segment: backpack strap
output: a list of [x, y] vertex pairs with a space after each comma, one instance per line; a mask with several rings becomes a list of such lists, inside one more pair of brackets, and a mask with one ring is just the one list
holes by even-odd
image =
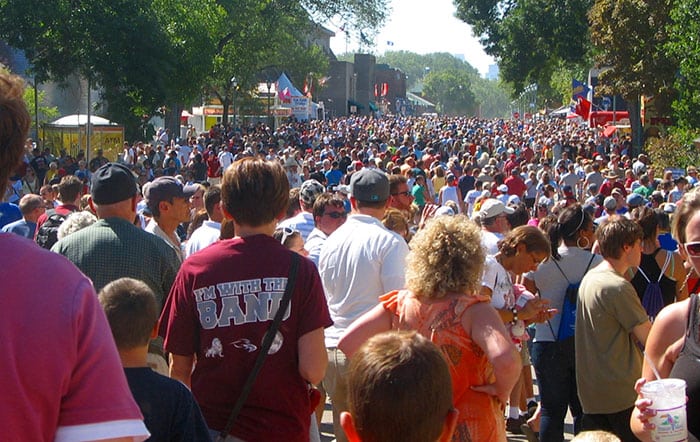
[[571, 282], [570, 281], [559, 265], [556, 259], [552, 258], [552, 260], [559, 271], [565, 279], [570, 286], [571, 284]]
[[660, 272], [657, 282], [660, 282], [666, 271], [671, 261], [672, 256], [672, 252], [667, 251], [665, 260]]
[[[562, 275], [570, 286], [572, 283], [563, 271], [556, 260], [553, 257], [552, 260]], [[591, 253], [591, 257], [581, 277], [581, 280], [583, 277], [588, 271], [596, 255]]]
[[[650, 279], [645, 273], [642, 269], [643, 268], [639, 267], [637, 269], [638, 271], [643, 277], [647, 282], [647, 283], [651, 283], [651, 281]], [[664, 273], [660, 274], [663, 275], [663, 274]]]

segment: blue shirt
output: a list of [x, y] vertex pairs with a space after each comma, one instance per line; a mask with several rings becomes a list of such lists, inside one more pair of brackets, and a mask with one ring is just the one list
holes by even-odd
[[14, 233], [29, 239], [33, 240], [36, 229], [36, 223], [22, 219], [11, 223], [4, 226], [0, 231], [6, 233]]
[[0, 227], [4, 227], [6, 225], [18, 220], [22, 219], [22, 215], [20, 210], [18, 206], [14, 204], [6, 202], [2, 202], [0, 205]]

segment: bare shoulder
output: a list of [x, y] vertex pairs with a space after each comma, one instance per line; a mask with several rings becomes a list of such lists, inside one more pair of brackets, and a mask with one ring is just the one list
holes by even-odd
[[653, 324], [652, 329], [664, 342], [674, 342], [685, 334], [685, 332], [690, 305], [690, 298], [682, 301], [671, 304], [660, 311]]

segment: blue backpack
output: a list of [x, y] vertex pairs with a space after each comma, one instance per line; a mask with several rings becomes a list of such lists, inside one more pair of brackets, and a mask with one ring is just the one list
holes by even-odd
[[[572, 283], [562, 270], [557, 261], [553, 259], [554, 263], [562, 275], [566, 280], [568, 284], [566, 290], [561, 312], [560, 311], [561, 318], [558, 330], [556, 336], [558, 341], [563, 341], [574, 336], [575, 332], [576, 311], [577, 303], [578, 289], [580, 285], [580, 279], [577, 283]], [[587, 272], [595, 256], [592, 254], [591, 258], [583, 273], [581, 280]]]
[[647, 286], [642, 297], [642, 304], [646, 311], [652, 323], [657, 315], [664, 306], [664, 304], [660, 282], [671, 260], [672, 256], [672, 252], [667, 252], [664, 264], [660, 271], [657, 281], [651, 281], [641, 267], [638, 267], [638, 271], [647, 282]]

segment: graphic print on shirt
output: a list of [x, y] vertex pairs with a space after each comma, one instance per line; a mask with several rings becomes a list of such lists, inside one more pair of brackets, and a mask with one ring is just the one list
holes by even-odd
[[213, 357], [223, 357], [223, 347], [220, 340], [218, 338], [214, 338], [212, 341], [211, 346], [212, 347], [208, 348], [204, 356], [208, 358]]
[[[272, 321], [278, 310], [287, 284], [287, 277], [267, 278], [225, 282], [193, 290], [202, 329], [211, 330], [220, 327], [225, 327], [250, 323]], [[282, 320], [287, 320], [291, 314], [291, 300]], [[216, 299], [220, 299], [220, 308], [217, 304]]]
[[242, 349], [250, 353], [251, 353], [257, 350], [257, 346], [251, 343], [249, 339], [244, 338], [236, 340], [232, 344], [237, 348]]

